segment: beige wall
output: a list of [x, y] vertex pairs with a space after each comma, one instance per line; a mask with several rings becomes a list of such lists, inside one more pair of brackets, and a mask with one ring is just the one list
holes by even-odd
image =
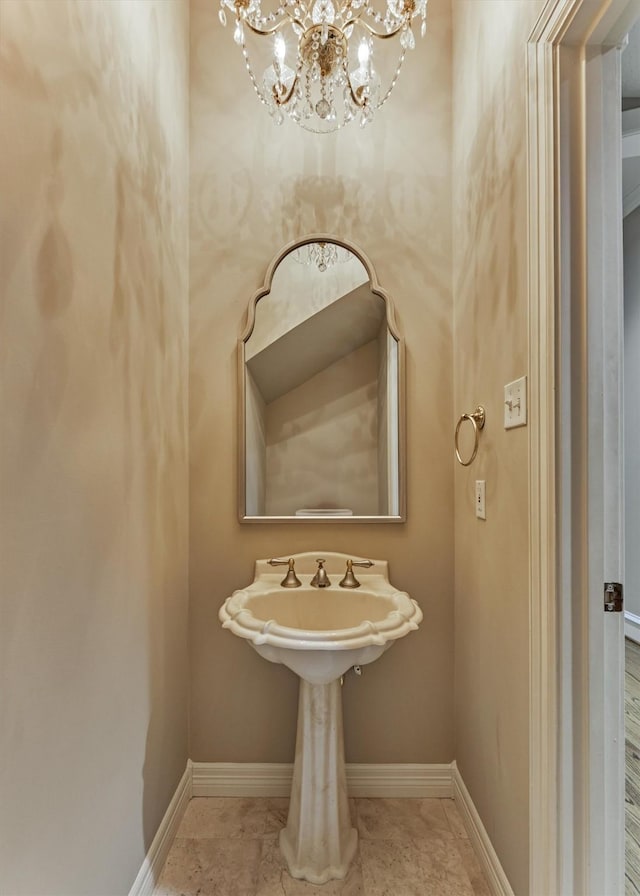
[[354, 515], [375, 515], [379, 513], [378, 476], [378, 341], [372, 340], [334, 363], [299, 386], [266, 406], [266, 515], [294, 515], [298, 509], [343, 508], [352, 510]]
[[[542, 0], [453, 0], [454, 63], [454, 223], [455, 363], [454, 418], [482, 403], [488, 411], [477, 459], [469, 468], [455, 467], [455, 597], [455, 753], [462, 775], [515, 892], [520, 896], [528, 893], [528, 723], [529, 719], [528, 476], [527, 429], [503, 430], [503, 385], [527, 373], [527, 209], [525, 48], [527, 37], [542, 7]], [[474, 513], [474, 480], [486, 479], [487, 521], [478, 521]]]
[[176, 0], [69, 2], [65, 0], [2, 0], [0, 7], [0, 104], [2, 117], [0, 313], [2, 402], [0, 556], [0, 890], [12, 894], [122, 894], [128, 892], [186, 764], [187, 754], [187, 246], [187, 4]]
[[[418, 599], [426, 615], [423, 626], [344, 687], [347, 759], [359, 762], [441, 762], [455, 757], [517, 896], [527, 894], [528, 754], [527, 433], [502, 430], [502, 384], [526, 372], [526, 210], [524, 42], [543, 0], [453, 0], [455, 32], [453, 105], [449, 0], [430, 0], [428, 37], [408, 59], [393, 98], [371, 126], [317, 139], [290, 124], [275, 128], [253, 94], [239, 53], [209, 0], [191, 0], [191, 204], [187, 222], [187, 9], [182, 1], [0, 0], [3, 114], [1, 315], [2, 349], [2, 438], [2, 600], [0, 717], [0, 863], [3, 889], [13, 893], [126, 893], [179, 779], [187, 758], [186, 677], [187, 550], [191, 546], [191, 757], [199, 761], [292, 761], [297, 679], [285, 668], [268, 664], [218, 625], [217, 609], [230, 592], [251, 579], [254, 559], [309, 549], [334, 549], [389, 559], [392, 581]], [[240, 525], [236, 519], [236, 341], [244, 326], [247, 303], [282, 244], [318, 230], [354, 241], [369, 255], [392, 298], [407, 342], [408, 519], [405, 525]], [[459, 413], [484, 403], [489, 417], [476, 464], [453, 472], [450, 432]], [[187, 235], [191, 236], [190, 486], [187, 480]], [[480, 524], [473, 515], [474, 479], [486, 478], [488, 520]], [[453, 268], [455, 364], [452, 352], [452, 264]], [[454, 700], [454, 569], [456, 662]]]
[[[428, 36], [409, 57], [392, 98], [369, 129], [355, 126], [322, 139], [304, 132], [288, 121], [278, 129], [256, 99], [230, 30], [222, 30], [211, 0], [193, 0], [191, 8], [191, 485], [190, 512], [191, 660], [192, 664], [191, 753], [193, 760], [286, 762], [293, 760], [297, 680], [289, 670], [265, 662], [246, 645], [219, 627], [217, 609], [232, 591], [251, 580], [254, 560], [311, 549], [330, 549], [389, 559], [392, 580], [420, 601], [426, 617], [422, 627], [366, 669], [361, 679], [348, 678], [344, 692], [346, 753], [351, 762], [435, 762], [452, 760], [453, 586], [453, 508], [451, 446], [452, 367], [451, 344], [451, 181], [450, 6], [448, 0], [430, 0]], [[382, 285], [392, 295], [407, 343], [409, 521], [404, 525], [289, 524], [241, 525], [236, 520], [236, 341], [243, 328], [249, 298], [263, 281], [267, 265], [286, 242], [311, 232], [330, 232], [354, 242], [370, 256]]]

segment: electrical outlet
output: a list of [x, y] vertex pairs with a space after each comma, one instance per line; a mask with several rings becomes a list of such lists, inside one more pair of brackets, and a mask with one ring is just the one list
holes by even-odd
[[526, 425], [527, 421], [527, 391], [526, 376], [507, 384], [504, 388], [504, 428], [508, 429]]
[[485, 487], [486, 483], [485, 480], [476, 480], [475, 487], [475, 497], [476, 517], [480, 519], [486, 520], [485, 491]]

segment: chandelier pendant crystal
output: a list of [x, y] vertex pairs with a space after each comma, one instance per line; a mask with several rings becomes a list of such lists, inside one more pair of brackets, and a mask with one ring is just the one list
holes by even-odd
[[[386, 8], [378, 12], [369, 0], [280, 0], [278, 7], [269, 12], [262, 11], [262, 0], [220, 0], [219, 19], [226, 26], [228, 8], [235, 17], [234, 40], [241, 48], [250, 77], [257, 95], [266, 106], [277, 124], [283, 123], [285, 113], [304, 129], [318, 134], [335, 131], [354, 119], [364, 126], [387, 100], [396, 84], [407, 51], [416, 47], [412, 23], [421, 17], [421, 36], [425, 35], [427, 0], [386, 0]], [[374, 46], [381, 49], [381, 60], [386, 68], [387, 86], [383, 92], [381, 77], [373, 64]], [[249, 54], [249, 42], [262, 51], [262, 74], [258, 75]], [[252, 41], [254, 37], [270, 39]]]
[[322, 274], [331, 267], [335, 265], [349, 262], [353, 257], [350, 251], [334, 243], [323, 241], [319, 241], [310, 243], [293, 251], [293, 259], [298, 263], [308, 267], [314, 265]]

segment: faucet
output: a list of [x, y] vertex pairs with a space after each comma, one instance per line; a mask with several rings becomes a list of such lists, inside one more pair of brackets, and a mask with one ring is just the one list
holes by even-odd
[[356, 578], [353, 572], [353, 566], [369, 568], [375, 564], [371, 560], [360, 561], [354, 561], [350, 559], [347, 562], [347, 568], [344, 578], [339, 583], [340, 587], [347, 588], [358, 588], [361, 584]]
[[293, 558], [289, 558], [288, 560], [272, 559], [268, 561], [269, 565], [274, 566], [288, 565], [288, 571], [285, 577], [281, 582], [281, 586], [287, 588], [300, 587], [302, 583], [297, 576], [295, 572], [295, 562]]
[[329, 587], [331, 583], [324, 567], [325, 559], [317, 559], [318, 568], [310, 584], [315, 587], [322, 588]]

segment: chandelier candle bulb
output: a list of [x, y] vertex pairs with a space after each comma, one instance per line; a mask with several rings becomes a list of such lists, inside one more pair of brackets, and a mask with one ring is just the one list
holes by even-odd
[[[387, 100], [394, 88], [407, 51], [414, 48], [413, 19], [421, 18], [421, 35], [425, 34], [427, 0], [378, 0], [381, 8], [375, 8], [371, 0], [287, 0], [269, 11], [262, 8], [262, 0], [221, 0], [219, 17], [222, 25], [226, 23], [226, 8], [235, 16], [234, 40], [241, 47], [254, 89], [276, 122], [281, 123], [284, 112], [303, 128], [314, 133], [327, 133], [339, 129], [358, 115], [362, 124], [366, 124]], [[253, 50], [259, 56], [263, 37], [273, 36], [271, 62], [259, 65], [253, 61]], [[372, 67], [373, 45], [379, 42], [376, 71]], [[283, 62], [288, 53], [291, 69]]]
[[275, 58], [281, 67], [284, 62], [286, 54], [286, 46], [285, 41], [282, 34], [278, 33], [275, 37], [274, 42], [274, 50]]
[[358, 58], [361, 68], [366, 69], [370, 56], [370, 50], [368, 42], [363, 39], [359, 46], [358, 51]]

